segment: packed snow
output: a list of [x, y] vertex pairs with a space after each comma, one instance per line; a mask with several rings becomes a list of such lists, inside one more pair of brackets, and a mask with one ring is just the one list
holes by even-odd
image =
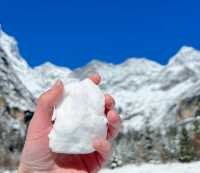
[[100, 88], [89, 79], [86, 79], [80, 82], [76, 82], [65, 86], [64, 98], [55, 109], [53, 117], [55, 120], [53, 127], [49, 135], [49, 146], [53, 151], [57, 153], [78, 154], [84, 154], [94, 152], [95, 150], [93, 147], [92, 141], [95, 139], [106, 138], [107, 132], [107, 123], [106, 118], [104, 115], [104, 110], [105, 100], [104, 95]]

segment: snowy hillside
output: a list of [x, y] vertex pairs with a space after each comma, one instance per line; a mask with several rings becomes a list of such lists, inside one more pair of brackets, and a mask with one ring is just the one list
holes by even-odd
[[22, 84], [21, 79], [23, 76], [23, 80], [27, 82], [27, 74], [29, 74], [28, 70], [28, 66], [25, 61], [21, 58], [20, 57], [17, 50], [16, 43], [13, 38], [8, 36], [1, 31], [0, 32], [0, 81], [1, 79], [0, 86], [0, 95], [2, 95], [6, 99], [10, 106], [15, 107], [19, 107], [24, 110], [28, 109], [31, 110], [34, 108], [34, 97], [31, 92], [28, 88]]
[[[200, 163], [200, 162], [193, 162], [195, 163], [187, 164], [182, 164], [178, 163], [161, 165], [147, 164], [141, 165], [135, 166], [137, 165], [129, 165], [116, 169], [113, 170], [109, 169], [104, 169], [99, 172], [100, 173], [199, 173]], [[16, 173], [16, 171], [3, 171], [2, 169], [2, 173]], [[1, 173], [1, 169], [0, 171]]]

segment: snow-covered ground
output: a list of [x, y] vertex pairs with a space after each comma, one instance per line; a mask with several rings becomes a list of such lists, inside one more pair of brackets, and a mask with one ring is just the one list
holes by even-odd
[[[109, 169], [105, 169], [99, 172], [100, 173], [200, 173], [200, 162], [192, 162], [194, 163], [184, 164], [180, 163], [164, 164], [152, 164], [134, 165], [129, 165], [119, 168], [117, 168], [113, 170]], [[4, 171], [0, 170], [0, 173], [17, 173], [14, 171], [12, 172], [8, 171]]]
[[183, 164], [179, 163], [167, 164], [162, 164], [158, 165], [152, 164], [146, 164], [138, 166], [136, 165], [129, 165], [119, 168], [113, 170], [107, 169], [103, 169], [105, 170], [100, 171], [100, 173], [200, 173], [200, 162], [193, 162], [195, 163]]

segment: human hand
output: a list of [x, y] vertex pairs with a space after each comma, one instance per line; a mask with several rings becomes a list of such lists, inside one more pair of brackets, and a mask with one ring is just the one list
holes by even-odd
[[[79, 173], [95, 173], [100, 170], [109, 158], [112, 149], [109, 140], [113, 139], [118, 133], [121, 125], [121, 119], [113, 109], [114, 107], [114, 100], [110, 95], [105, 95], [105, 113], [108, 120], [108, 125], [107, 140], [103, 139], [97, 139], [93, 141], [93, 145], [96, 151], [92, 153], [88, 154], [73, 155], [65, 154], [59, 154], [51, 152], [48, 146], [48, 135], [53, 125], [51, 119], [53, 111], [54, 106], [59, 102], [62, 97], [64, 87], [61, 81], [57, 81], [52, 88], [40, 96], [38, 100], [36, 110], [32, 119], [29, 126], [24, 147], [23, 150], [18, 171], [21, 173]], [[99, 75], [95, 75], [90, 78], [94, 83], [98, 85], [101, 79]]]

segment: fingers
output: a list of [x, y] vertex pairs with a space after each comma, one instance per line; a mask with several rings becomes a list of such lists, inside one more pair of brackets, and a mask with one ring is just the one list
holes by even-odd
[[112, 146], [109, 141], [108, 141], [104, 139], [97, 139], [93, 141], [93, 146], [95, 150], [99, 153], [104, 160], [108, 160], [111, 155], [112, 151]]
[[107, 115], [108, 125], [108, 133], [107, 138], [110, 140], [116, 137], [119, 132], [119, 131], [121, 127], [121, 119], [117, 113], [113, 110], [110, 110]]
[[107, 114], [108, 111], [114, 108], [115, 102], [112, 96], [111, 96], [107, 94], [105, 94], [105, 113]]
[[[107, 111], [112, 109], [114, 107], [115, 103], [115, 102], [112, 96], [111, 96], [107, 94], [105, 94], [105, 108]], [[98, 74], [96, 74], [88, 78], [91, 80], [96, 84], [98, 85], [101, 81], [101, 76]]]
[[101, 76], [98, 74], [96, 74], [88, 78], [91, 80], [96, 84], [98, 85], [101, 81]]
[[110, 140], [116, 137], [119, 132], [121, 125], [121, 119], [117, 113], [113, 110], [115, 103], [115, 102], [112, 96], [111, 96], [107, 94], [105, 96], [105, 114], [107, 115], [108, 125], [108, 133], [107, 138]]

